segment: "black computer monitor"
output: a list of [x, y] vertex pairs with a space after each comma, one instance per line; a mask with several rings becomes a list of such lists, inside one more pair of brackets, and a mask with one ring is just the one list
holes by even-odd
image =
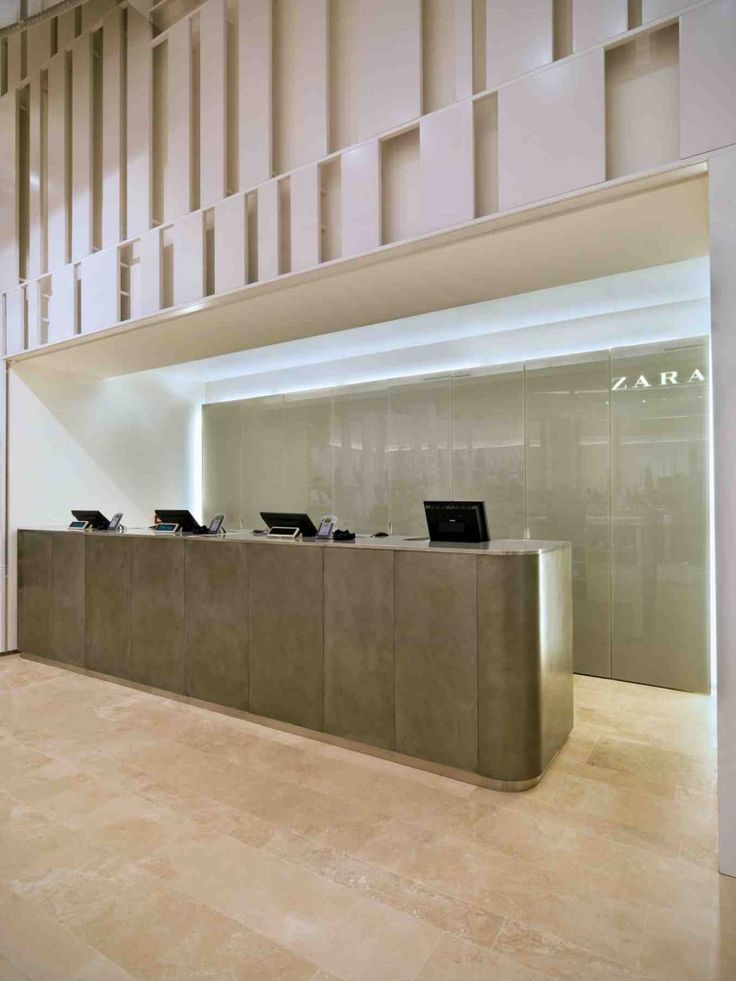
[[200, 525], [195, 519], [189, 510], [185, 510], [156, 509], [155, 513], [157, 518], [163, 523], [172, 523], [178, 525], [183, 533], [188, 534], [202, 534], [206, 532], [206, 528]]
[[267, 512], [260, 512], [262, 519], [269, 528], [275, 527], [297, 527], [304, 538], [314, 538], [317, 533], [317, 529], [309, 516], [305, 513]]
[[72, 510], [73, 517], [79, 521], [85, 521], [93, 530], [103, 531], [108, 529], [110, 522], [99, 510]]
[[424, 508], [431, 542], [481, 543], [490, 540], [484, 502], [480, 501], [466, 502], [454, 501], [424, 501]]

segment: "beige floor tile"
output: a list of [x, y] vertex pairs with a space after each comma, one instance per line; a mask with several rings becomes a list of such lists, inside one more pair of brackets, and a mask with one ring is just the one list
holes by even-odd
[[[99, 955], [98, 951], [6, 888], [0, 886], [0, 955], [13, 966], [21, 978], [27, 977], [31, 981], [72, 981], [78, 978], [93, 978], [97, 981], [124, 981], [128, 976], [116, 965]], [[94, 963], [97, 972], [91, 976], [88, 972]], [[8, 976], [11, 980], [14, 975], [8, 971]]]
[[[649, 913], [641, 952], [640, 967], [647, 977], [664, 981], [732, 981], [736, 976], [736, 930], [729, 929], [736, 924], [733, 918], [708, 925], [663, 910], [653, 909]], [[690, 929], [698, 924], [700, 930]]]
[[[678, 909], [684, 912], [703, 912], [719, 907], [722, 876], [705, 868], [681, 863], [677, 857], [653, 853], [649, 849], [623, 843], [595, 835], [576, 833], [565, 838], [555, 857], [553, 870], [567, 886], [581, 896], [593, 896], [604, 895], [647, 902], [663, 907]], [[731, 901], [727, 895], [724, 901]]]
[[599, 740], [588, 761], [593, 766], [599, 765], [611, 770], [615, 770], [642, 775], [646, 774], [653, 782], [667, 782], [677, 785], [699, 787], [710, 787], [715, 773], [714, 761], [673, 750], [663, 749], [624, 739], [604, 737]]
[[0, 661], [0, 899], [23, 910], [26, 921], [50, 925], [46, 965], [28, 967], [0, 945], [0, 957], [27, 977], [64, 977], [95, 981], [128, 977], [329, 981], [540, 978], [649, 981], [732, 977], [736, 882], [716, 874], [712, 699], [592, 678], [576, 677], [576, 729], [539, 786], [526, 794], [500, 794], [333, 745], [12, 656]]
[[144, 866], [165, 877], [168, 884], [193, 899], [207, 904], [320, 966], [347, 979], [382, 977], [378, 970], [384, 970], [386, 951], [391, 951], [396, 979], [415, 977], [441, 932], [432, 926], [359, 896], [347, 888], [222, 835], [214, 839], [179, 848], [164, 849]]
[[503, 921], [502, 917], [457, 898], [445, 894], [413, 880], [357, 860], [331, 848], [324, 847], [294, 835], [281, 832], [266, 846], [269, 852], [290, 863], [348, 887], [364, 896], [424, 921], [448, 933], [487, 948], [492, 947]]
[[138, 791], [138, 795], [154, 803], [184, 816], [212, 833], [226, 834], [257, 848], [265, 845], [278, 831], [277, 827], [262, 820], [246, 812], [199, 793], [184, 790], [180, 790], [152, 781], [143, 785]]
[[543, 981], [543, 975], [511, 960], [501, 954], [483, 949], [470, 943], [452, 938], [443, 938], [430, 957], [419, 976], [419, 981], [499, 981]]
[[597, 896], [595, 902], [577, 897], [564, 879], [539, 866], [486, 849], [397, 823], [364, 847], [359, 854], [363, 859], [485, 908], [500, 916], [527, 921], [575, 943], [585, 942], [600, 953], [631, 962], [637, 955], [643, 929], [646, 904]]
[[301, 981], [310, 978], [316, 969], [315, 965], [297, 956], [204, 903], [194, 900], [143, 870], [118, 859], [110, 859], [48, 879], [27, 890], [25, 896], [29, 901], [136, 977], [158, 981], [202, 978], [281, 977]]
[[0, 953], [0, 981], [30, 981], [29, 976], [23, 972], [4, 956]]
[[678, 786], [672, 783], [656, 781], [638, 774], [620, 770], [613, 770], [602, 766], [563, 757], [555, 761], [555, 773], [565, 774], [583, 779], [605, 783], [624, 790], [631, 790], [659, 797], [666, 800], [673, 800], [677, 798]]
[[514, 808], [509, 800], [500, 799], [509, 795], [477, 794], [460, 802], [451, 810], [432, 822], [432, 827], [445, 833], [458, 840], [489, 848], [497, 852], [545, 867], [553, 863], [555, 855], [568, 833], [548, 820], [545, 814], [531, 808], [527, 809]]
[[558, 936], [538, 930], [529, 925], [508, 920], [504, 925], [494, 949], [524, 969], [540, 972], [546, 977], [571, 981], [623, 981], [639, 979], [640, 973], [636, 967], [624, 965], [615, 959], [603, 957], [584, 946], [564, 941]]
[[594, 832], [627, 843], [650, 848], [655, 851], [677, 856], [683, 835], [696, 842], [707, 844], [715, 834], [715, 814], [712, 809], [687, 802], [678, 802], [600, 782], [569, 776], [565, 781], [548, 810], [549, 817], [577, 830]]
[[21, 804], [15, 803], [0, 830], [0, 881], [7, 884], [34, 883], [64, 872], [82, 868], [98, 859], [109, 856], [107, 850], [95, 842], [70, 834], [69, 830], [53, 823]]

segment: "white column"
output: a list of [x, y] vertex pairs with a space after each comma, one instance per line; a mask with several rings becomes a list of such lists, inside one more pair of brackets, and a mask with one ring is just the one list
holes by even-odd
[[733, 599], [736, 594], [736, 509], [733, 502], [733, 490], [736, 485], [736, 451], [733, 438], [736, 420], [736, 282], [732, 271], [736, 268], [736, 147], [711, 158], [709, 170], [710, 204], [710, 221], [712, 385], [714, 431], [715, 545], [715, 582], [717, 650], [719, 845], [721, 872], [736, 877], [736, 610]]

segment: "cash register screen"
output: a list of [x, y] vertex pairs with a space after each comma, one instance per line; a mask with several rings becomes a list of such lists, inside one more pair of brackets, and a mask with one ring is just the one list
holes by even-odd
[[425, 501], [424, 506], [430, 540], [434, 542], [459, 542], [478, 543], [490, 540], [484, 502], [467, 502]]

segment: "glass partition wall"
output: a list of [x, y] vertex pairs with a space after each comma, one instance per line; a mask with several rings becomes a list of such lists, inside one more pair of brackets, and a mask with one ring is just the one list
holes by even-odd
[[582, 673], [696, 691], [709, 690], [709, 460], [708, 341], [703, 340], [617, 350], [548, 361], [207, 405], [203, 409], [204, 501], [207, 514], [225, 511], [230, 529], [261, 527], [260, 510], [305, 510], [314, 518], [336, 512], [342, 525], [361, 532], [389, 531], [410, 536], [426, 534], [422, 502], [431, 499], [485, 499], [492, 537], [556, 539], [572, 542], [575, 668]]

